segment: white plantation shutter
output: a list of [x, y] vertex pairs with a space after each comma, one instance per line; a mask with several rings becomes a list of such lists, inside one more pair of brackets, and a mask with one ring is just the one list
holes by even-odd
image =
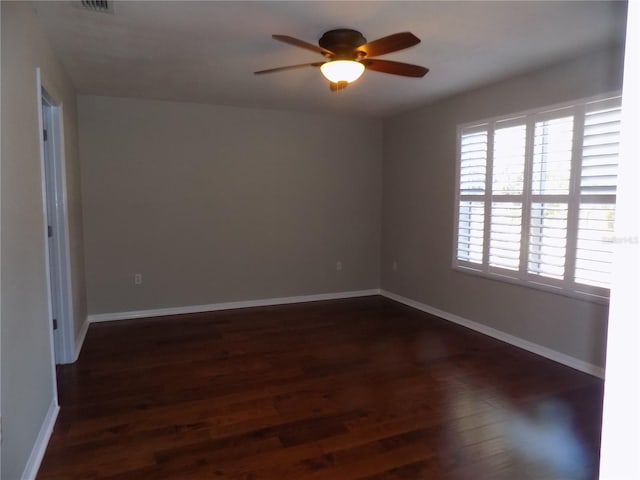
[[461, 143], [460, 184], [460, 194], [464, 195], [485, 194], [488, 132], [486, 130], [472, 131], [462, 134]]
[[567, 219], [568, 205], [564, 203], [542, 203], [534, 202], [531, 206], [528, 269], [528, 273], [558, 279], [563, 279], [565, 270], [565, 260], [567, 236]]
[[459, 198], [457, 256], [457, 260], [474, 263], [482, 263], [484, 238], [484, 213], [485, 207], [483, 198], [485, 194], [487, 161], [488, 135], [486, 128], [481, 127], [466, 130], [462, 132], [460, 142], [459, 187]]
[[492, 204], [491, 216], [490, 245], [489, 262], [492, 267], [496, 267], [518, 271], [520, 260], [521, 232], [522, 222], [522, 203], [497, 202]]
[[454, 266], [515, 282], [591, 298], [608, 296], [612, 256], [620, 122], [620, 97], [603, 100], [587, 101], [488, 121], [468, 127], [459, 128], [459, 154]]
[[526, 129], [526, 125], [522, 124], [502, 127], [498, 124], [495, 129], [493, 155], [493, 170], [492, 189], [493, 195], [519, 195], [523, 193], [525, 160]]
[[587, 203], [580, 206], [579, 214], [576, 259], [575, 282], [598, 287], [608, 288], [610, 284], [613, 255], [613, 235], [615, 208], [615, 204], [595, 204]]
[[473, 263], [482, 263], [483, 256], [484, 228], [484, 202], [464, 201], [460, 202], [459, 212], [457, 258], [461, 260]]
[[580, 200], [576, 252], [575, 282], [595, 287], [608, 288], [610, 284], [613, 250], [613, 242], [618, 161], [621, 110], [619, 101], [595, 102], [587, 105], [585, 110], [582, 158], [580, 174]]
[[618, 100], [616, 107], [610, 102], [598, 102], [591, 104], [585, 113], [583, 143], [583, 150], [580, 183], [580, 194], [585, 195], [615, 195], [616, 193], [621, 111]]
[[521, 246], [522, 208], [524, 181], [526, 138], [526, 126], [521, 119], [496, 123], [494, 134], [492, 164], [493, 169], [490, 230], [489, 261], [489, 267], [514, 271], [519, 269]]
[[531, 205], [529, 219], [528, 259], [527, 272], [531, 275], [561, 280], [564, 278], [568, 222], [568, 206], [570, 187], [574, 127], [574, 117], [561, 111], [543, 115], [545, 118], [535, 122], [533, 146], [531, 194]]
[[573, 134], [574, 116], [563, 116], [563, 117], [535, 122], [534, 145], [533, 156], [532, 191], [533, 195], [569, 195]]

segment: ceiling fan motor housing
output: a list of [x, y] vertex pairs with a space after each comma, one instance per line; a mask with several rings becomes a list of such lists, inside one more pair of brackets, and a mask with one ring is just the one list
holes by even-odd
[[320, 46], [335, 53], [334, 59], [346, 59], [351, 60], [364, 57], [364, 52], [358, 52], [356, 48], [367, 43], [366, 38], [358, 31], [350, 29], [336, 29], [325, 32], [318, 42]]

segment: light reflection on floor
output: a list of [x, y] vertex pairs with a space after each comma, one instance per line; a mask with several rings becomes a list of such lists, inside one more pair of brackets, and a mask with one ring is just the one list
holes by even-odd
[[513, 470], [513, 465], [521, 465], [523, 471], [527, 472], [527, 478], [581, 480], [593, 478], [594, 466], [590, 464], [584, 443], [575, 427], [571, 408], [567, 403], [557, 399], [534, 400], [521, 405], [512, 402], [499, 392], [466, 384], [462, 387], [457, 385], [447, 390], [447, 405], [451, 428], [449, 435], [450, 447], [464, 457], [464, 463], [483, 463], [492, 462], [497, 475], [501, 465], [508, 466]]

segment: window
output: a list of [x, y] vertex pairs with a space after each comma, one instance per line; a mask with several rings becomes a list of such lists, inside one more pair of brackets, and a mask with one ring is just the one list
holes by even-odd
[[581, 297], [608, 298], [611, 271], [620, 121], [620, 96], [603, 99], [591, 100], [493, 119], [458, 127], [458, 181], [455, 231], [454, 268]]

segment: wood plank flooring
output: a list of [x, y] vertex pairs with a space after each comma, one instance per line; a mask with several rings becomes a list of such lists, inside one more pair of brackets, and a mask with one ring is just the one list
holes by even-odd
[[380, 297], [354, 299], [96, 324], [91, 325], [78, 363], [57, 368], [61, 409], [38, 479], [171, 479], [268, 480], [533, 479], [597, 479], [603, 384], [598, 379]]

